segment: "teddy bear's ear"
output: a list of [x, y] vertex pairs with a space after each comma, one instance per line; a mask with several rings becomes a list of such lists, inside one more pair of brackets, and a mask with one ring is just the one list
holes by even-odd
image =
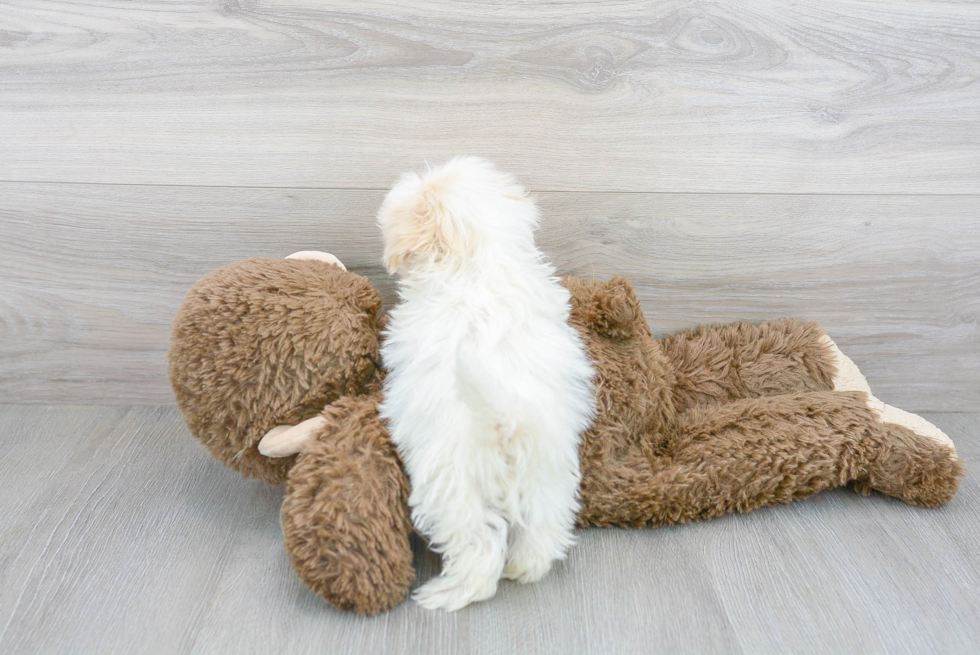
[[289, 473], [288, 488], [282, 509], [282, 523], [285, 549], [299, 578], [311, 589], [337, 608], [372, 615], [391, 609], [403, 601], [415, 577], [409, 537], [412, 531], [407, 501], [409, 490], [408, 480], [388, 433], [378, 414], [379, 393], [367, 396], [342, 398], [327, 408], [320, 423]]
[[262, 437], [258, 444], [258, 450], [261, 455], [272, 458], [280, 458], [287, 457], [301, 453], [316, 440], [317, 434], [327, 426], [327, 420], [322, 414], [295, 425], [280, 425], [273, 428]]

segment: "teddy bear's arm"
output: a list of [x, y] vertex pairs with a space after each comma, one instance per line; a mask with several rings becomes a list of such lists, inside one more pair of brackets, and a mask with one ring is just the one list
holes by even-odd
[[306, 585], [336, 607], [369, 615], [388, 610], [403, 601], [415, 576], [409, 539], [412, 530], [407, 503], [409, 484], [387, 431], [378, 416], [378, 395], [342, 398], [326, 408], [313, 439], [306, 445], [289, 473], [287, 494], [281, 511], [285, 548], [297, 574]]
[[664, 351], [676, 375], [676, 383], [673, 394], [675, 406], [681, 411], [700, 405], [709, 405], [747, 398], [834, 389], [834, 379], [837, 369], [829, 338], [817, 324], [786, 319], [768, 321], [756, 324], [748, 321], [724, 325], [705, 326], [673, 335], [663, 340]]

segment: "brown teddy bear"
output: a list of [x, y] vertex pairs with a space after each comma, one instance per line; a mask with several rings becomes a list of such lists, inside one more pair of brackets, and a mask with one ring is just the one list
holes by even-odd
[[[953, 498], [964, 470], [951, 441], [929, 422], [876, 401], [861, 374], [816, 324], [785, 320], [704, 327], [660, 340], [653, 338], [630, 283], [618, 277], [605, 283], [568, 277], [563, 282], [572, 293], [571, 323], [580, 331], [595, 366], [598, 415], [581, 443], [581, 526], [656, 526], [707, 518], [800, 499], [826, 489], [851, 483], [865, 495], [873, 489], [926, 508], [941, 505]], [[286, 550], [301, 580], [337, 608], [373, 615], [401, 603], [413, 581], [407, 478], [377, 410], [383, 373], [377, 352], [385, 321], [380, 297], [366, 279], [349, 272], [331, 255], [303, 252], [300, 259], [252, 259], [226, 266], [205, 277], [190, 290], [174, 322], [168, 369], [176, 398], [191, 431], [219, 461], [249, 477], [289, 484], [281, 515]]]

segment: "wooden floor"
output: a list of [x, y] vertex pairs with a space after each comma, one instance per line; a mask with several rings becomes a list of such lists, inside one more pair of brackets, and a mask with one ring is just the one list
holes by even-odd
[[[420, 653], [596, 653], [849, 653], [974, 654], [980, 641], [980, 483], [969, 475], [953, 503], [939, 510], [916, 509], [884, 496], [861, 497], [847, 489], [824, 493], [803, 502], [697, 524], [650, 530], [586, 530], [564, 564], [535, 586], [504, 582], [495, 598], [453, 614], [424, 611], [409, 602], [373, 620], [335, 611], [300, 584], [283, 551], [277, 513], [284, 490], [244, 479], [215, 463], [191, 437], [173, 407], [0, 406], [0, 478], [5, 488], [0, 500], [0, 648], [3, 653]], [[980, 414], [935, 414], [928, 417], [952, 436], [971, 470], [980, 467]], [[417, 553], [420, 581], [432, 576], [439, 564], [434, 555]]]

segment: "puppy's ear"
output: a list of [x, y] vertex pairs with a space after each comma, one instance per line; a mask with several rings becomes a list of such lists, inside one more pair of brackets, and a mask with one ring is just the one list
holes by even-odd
[[417, 186], [413, 192], [393, 203], [386, 202], [379, 213], [379, 221], [385, 236], [383, 263], [390, 274], [410, 264], [410, 260], [438, 259], [465, 256], [471, 253], [472, 238], [471, 229], [458, 217], [452, 204], [454, 199], [447, 193], [448, 179], [436, 178]]

